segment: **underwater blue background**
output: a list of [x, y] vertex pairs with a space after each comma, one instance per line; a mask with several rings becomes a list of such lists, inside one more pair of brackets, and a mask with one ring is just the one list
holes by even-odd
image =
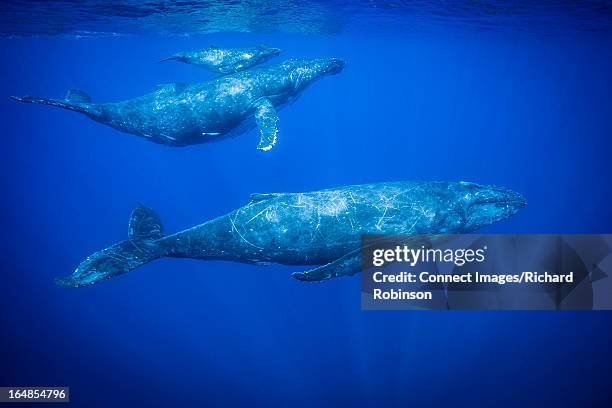
[[[612, 126], [612, 38], [606, 30], [521, 30], [520, 26], [496, 29], [424, 21], [418, 29], [398, 26], [372, 31], [347, 27], [339, 33], [219, 33], [184, 36], [143, 35], [77, 38], [67, 35], [0, 38], [1, 186], [0, 385], [70, 385], [72, 406], [218, 406], [225, 405], [317, 407], [430, 404], [536, 406], [602, 404], [609, 397], [612, 315], [606, 312], [368, 312], [360, 310], [359, 275], [311, 285], [291, 279], [290, 273], [301, 268], [170, 259], [157, 260], [133, 272], [82, 290], [57, 287], [52, 278], [70, 274], [87, 255], [126, 238], [129, 212], [140, 201], [157, 210], [169, 234], [195, 225], [247, 203], [252, 192], [305, 191], [351, 184], [398, 180], [462, 180], [506, 186], [524, 194], [529, 204], [515, 216], [480, 232], [537, 233], [612, 233], [610, 166]], [[76, 113], [10, 101], [7, 95], [63, 96], [70, 87], [82, 88], [97, 101], [117, 101], [150, 92], [159, 83], [205, 81], [213, 75], [189, 65], [156, 62], [176, 51], [218, 46], [243, 46], [263, 43], [283, 49], [282, 58], [332, 56], [347, 60], [345, 71], [307, 88], [298, 101], [281, 111], [278, 146], [266, 154], [256, 151], [256, 131], [216, 144], [171, 148], [113, 130]]]

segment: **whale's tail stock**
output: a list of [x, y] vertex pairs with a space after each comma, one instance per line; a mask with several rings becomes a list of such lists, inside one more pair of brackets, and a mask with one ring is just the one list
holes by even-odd
[[65, 278], [58, 278], [54, 281], [59, 285], [66, 287], [81, 287], [91, 285], [105, 279], [109, 279], [117, 275], [125, 273], [161, 257], [166, 254], [166, 248], [158, 242], [163, 236], [163, 228], [158, 215], [151, 209], [141, 204], [132, 211], [129, 223], [128, 240], [119, 243], [91, 255], [81, 263], [71, 275]]
[[58, 107], [74, 111], [88, 114], [92, 114], [92, 101], [90, 96], [83, 91], [76, 89], [70, 89], [67, 94], [64, 100], [60, 99], [48, 98], [33, 96], [10, 96], [11, 99], [25, 103], [40, 104]]

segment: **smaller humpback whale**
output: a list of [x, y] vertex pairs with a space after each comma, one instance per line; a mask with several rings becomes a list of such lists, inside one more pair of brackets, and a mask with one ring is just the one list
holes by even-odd
[[91, 255], [79, 265], [70, 277], [56, 279], [57, 284], [68, 287], [82, 287], [128, 272], [160, 257], [191, 258], [205, 260], [221, 260], [255, 264], [274, 263], [289, 265], [317, 265], [316, 269], [292, 274], [296, 279], [307, 281], [317, 281], [353, 274], [360, 271], [360, 239], [363, 234], [448, 234], [467, 233], [512, 216], [526, 204], [524, 198], [519, 194], [504, 188], [464, 182], [389, 182], [385, 183], [350, 186], [304, 193], [253, 194], [248, 204], [220, 217], [169, 236], [164, 236], [161, 221], [154, 211], [141, 205], [133, 211], [129, 222], [128, 239]]
[[278, 132], [277, 110], [290, 103], [312, 82], [324, 76], [340, 73], [345, 63], [341, 59], [327, 58], [323, 59], [291, 59], [275, 65], [260, 67], [214, 79], [203, 83], [185, 84], [178, 83], [161, 85], [155, 92], [117, 103], [93, 103], [89, 95], [79, 90], [70, 90], [64, 100], [30, 96], [10, 97], [21, 102], [54, 106], [82, 113], [93, 120], [110, 126], [123, 132], [143, 137], [152, 142], [174, 146], [183, 146], [217, 141], [244, 133], [256, 124], [260, 132], [259, 150], [268, 151], [276, 144]]
[[264, 62], [271, 58], [280, 54], [281, 50], [277, 48], [273, 48], [263, 45], [255, 47], [226, 49], [212, 46], [207, 49], [203, 50], [187, 52], [180, 52], [161, 60], [160, 62], [174, 60], [197, 66], [212, 72], [224, 75], [242, 71]]

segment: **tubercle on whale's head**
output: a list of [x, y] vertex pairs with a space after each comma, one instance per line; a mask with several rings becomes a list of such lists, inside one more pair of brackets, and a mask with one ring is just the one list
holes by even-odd
[[526, 200], [522, 195], [506, 188], [488, 185], [481, 185], [472, 183], [460, 182], [457, 193], [462, 195], [462, 199], [465, 210], [465, 218], [464, 231], [469, 232], [492, 224], [510, 217], [515, 214], [526, 205]]

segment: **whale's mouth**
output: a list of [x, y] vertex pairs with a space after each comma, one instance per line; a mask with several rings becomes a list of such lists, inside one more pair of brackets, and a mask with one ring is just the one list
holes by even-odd
[[465, 230], [474, 230], [492, 224], [510, 217], [515, 214], [522, 208], [526, 206], [527, 202], [523, 196], [511, 190], [492, 188], [479, 191], [466, 209], [466, 217]]
[[477, 202], [472, 204], [471, 207], [477, 205], [475, 206], [482, 205], [497, 205], [502, 206], [504, 205], [516, 207], [518, 209], [525, 207], [527, 203], [525, 199], [515, 199], [511, 200], [496, 200]]

